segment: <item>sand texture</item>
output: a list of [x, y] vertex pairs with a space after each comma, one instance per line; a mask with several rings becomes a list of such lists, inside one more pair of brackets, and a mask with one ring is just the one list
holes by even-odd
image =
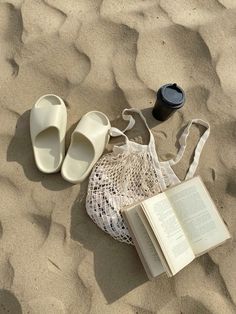
[[[143, 314], [155, 313], [162, 314], [223, 314], [236, 313], [236, 213], [235, 209], [236, 175], [236, 0], [230, 0], [13, 0], [0, 0], [0, 193], [0, 313], [25, 314], [82, 314], [86, 313]], [[232, 235], [232, 239], [222, 246], [199, 258], [172, 279], [163, 276], [150, 283], [133, 247], [117, 242], [101, 231], [86, 214], [85, 205], [87, 181], [80, 185], [72, 185], [64, 181], [59, 174], [45, 175], [37, 170], [34, 162], [29, 131], [29, 114], [32, 106], [40, 96], [49, 93], [57, 94], [65, 100], [68, 112], [67, 148], [74, 127], [83, 114], [91, 110], [105, 111], [114, 126], [124, 126], [119, 118], [123, 108], [135, 107], [142, 110], [154, 134], [158, 153], [163, 161], [176, 155], [178, 131], [192, 118], [204, 118], [211, 124], [211, 135], [204, 149], [198, 169]], [[151, 108], [155, 101], [155, 92], [163, 83], [176, 82], [186, 90], [187, 102], [183, 109], [166, 122], [158, 123], [151, 115]], [[188, 149], [184, 160], [174, 169], [183, 180], [195, 144], [202, 130], [195, 127], [191, 133]], [[146, 143], [148, 135], [139, 122], [136, 129], [128, 134], [134, 139]]]

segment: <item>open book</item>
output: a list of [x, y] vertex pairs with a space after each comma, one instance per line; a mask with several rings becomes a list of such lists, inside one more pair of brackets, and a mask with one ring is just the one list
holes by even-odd
[[169, 276], [173, 276], [198, 256], [223, 243], [230, 235], [213, 202], [205, 186], [199, 176], [168, 189], [164, 192], [147, 199], [137, 204], [127, 207], [122, 210], [122, 215], [126, 221], [139, 255], [149, 278], [152, 279], [164, 272]]

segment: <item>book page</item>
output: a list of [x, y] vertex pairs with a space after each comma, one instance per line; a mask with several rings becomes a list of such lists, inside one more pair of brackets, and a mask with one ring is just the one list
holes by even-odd
[[144, 212], [150, 225], [152, 228], [168, 263], [173, 275], [175, 274], [184, 267], [192, 261], [195, 257], [190, 245], [180, 224], [177, 218], [170, 202], [163, 192], [142, 202]]
[[221, 243], [230, 237], [229, 233], [216, 208], [200, 177], [196, 177], [184, 182], [166, 191], [165, 193], [168, 197], [190, 242], [195, 255], [199, 255], [213, 247]]
[[141, 204], [140, 208], [137, 209], [137, 212], [151, 240], [163, 266], [169, 278], [170, 277], [172, 276], [172, 272], [169, 266], [164, 254], [163, 253], [159, 243], [148, 221], [146, 215], [145, 215]]
[[150, 272], [152, 277], [155, 277], [161, 274], [165, 271], [160, 260], [153, 244], [140, 218], [137, 212], [138, 208], [141, 208], [140, 204], [136, 206], [123, 211], [122, 213], [124, 217], [127, 221], [132, 233], [132, 237], [139, 255], [141, 254], [144, 256], [140, 256], [142, 262], [148, 264], [143, 267], [148, 266]]

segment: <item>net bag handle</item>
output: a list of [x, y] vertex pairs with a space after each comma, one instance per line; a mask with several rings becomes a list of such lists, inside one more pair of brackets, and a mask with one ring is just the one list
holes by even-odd
[[189, 121], [180, 138], [179, 139], [180, 148], [175, 158], [170, 160], [169, 163], [170, 165], [174, 165], [178, 163], [180, 161], [184, 154], [187, 144], [187, 139], [189, 135], [190, 129], [193, 124], [201, 125], [205, 127], [206, 129], [205, 131], [200, 138], [196, 146], [194, 153], [194, 157], [192, 162], [185, 177], [185, 180], [192, 178], [196, 171], [203, 148], [210, 134], [210, 127], [209, 123], [203, 120], [199, 119], [194, 119], [190, 121]]
[[138, 109], [133, 108], [129, 109], [127, 108], [122, 111], [122, 116], [123, 120], [128, 121], [128, 124], [125, 129], [121, 131], [120, 129], [113, 127], [110, 128], [110, 135], [113, 137], [124, 136], [127, 144], [128, 140], [129, 141], [128, 137], [125, 134], [126, 131], [131, 130], [134, 126], [136, 121], [135, 120], [132, 115], [128, 114], [129, 113], [131, 112], [136, 113], [138, 114], [144, 123], [148, 131], [150, 136], [150, 140], [148, 145], [151, 146], [155, 147], [155, 142], [154, 137], [150, 129], [144, 116], [140, 110]]

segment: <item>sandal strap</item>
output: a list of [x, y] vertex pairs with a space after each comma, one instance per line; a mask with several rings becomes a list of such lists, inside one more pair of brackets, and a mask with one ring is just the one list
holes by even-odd
[[64, 116], [66, 113], [65, 108], [61, 105], [50, 105], [52, 106], [38, 107], [34, 107], [31, 111], [30, 117], [31, 131], [32, 138], [36, 138], [39, 133], [49, 128], [50, 127], [54, 127], [60, 130], [60, 128], [65, 118]]
[[72, 134], [72, 137], [77, 133], [81, 134], [87, 138], [92, 144], [95, 148], [96, 146], [101, 144], [103, 146], [105, 140], [106, 142], [109, 135], [110, 123], [108, 118], [104, 115], [104, 117], [107, 118], [108, 125], [105, 125], [97, 121], [91, 117], [91, 113], [89, 111], [89, 113], [82, 117], [77, 126]]

